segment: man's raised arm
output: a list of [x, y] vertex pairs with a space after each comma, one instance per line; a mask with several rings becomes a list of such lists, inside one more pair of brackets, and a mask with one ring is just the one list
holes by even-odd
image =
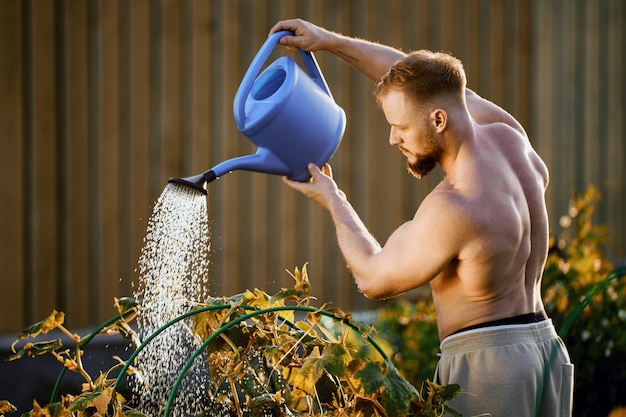
[[407, 55], [401, 51], [385, 45], [346, 36], [325, 29], [300, 19], [292, 19], [279, 22], [270, 30], [270, 34], [283, 30], [288, 30], [294, 32], [294, 36], [284, 36], [279, 43], [291, 49], [299, 48], [304, 50], [313, 52], [323, 50], [333, 53], [347, 63], [351, 65], [377, 83], [394, 63]]

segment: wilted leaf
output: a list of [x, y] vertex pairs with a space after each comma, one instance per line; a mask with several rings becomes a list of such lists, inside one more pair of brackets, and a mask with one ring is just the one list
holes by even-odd
[[30, 336], [34, 338], [41, 334], [45, 334], [55, 329], [59, 326], [63, 324], [64, 320], [64, 313], [53, 310], [53, 312], [45, 319], [26, 328], [18, 337], [18, 339], [13, 342], [12, 347], [13, 352], [15, 352], [14, 346], [17, 344], [20, 339], [24, 339]]
[[346, 367], [346, 371], [350, 374], [354, 374], [360, 370], [364, 368], [365, 364], [363, 360], [358, 358], [352, 360], [348, 363]]
[[9, 402], [5, 400], [1, 400], [0, 403], [0, 414], [8, 413], [12, 413], [17, 411], [17, 409], [14, 405]]
[[329, 344], [324, 347], [322, 354], [320, 354], [319, 347], [315, 346], [310, 355], [306, 357], [299, 371], [293, 374], [289, 381], [295, 387], [313, 395], [314, 391], [315, 385], [323, 374], [325, 370], [332, 374], [342, 376], [345, 370], [344, 355], [347, 353], [344, 347], [338, 344]]
[[249, 290], [244, 293], [243, 304], [248, 306], [255, 307], [259, 309], [264, 309], [272, 306], [270, 303], [270, 297], [264, 292], [256, 288], [253, 292]]
[[60, 403], [54, 403], [41, 407], [36, 400], [34, 400], [32, 410], [22, 415], [24, 417], [72, 417], [72, 414]]
[[98, 396], [93, 399], [93, 404], [96, 408], [99, 414], [105, 415], [113, 397], [113, 387], [110, 387], [103, 390]]
[[33, 400], [33, 409], [28, 413], [26, 414], [30, 417], [51, 417], [51, 415], [47, 408], [48, 407], [41, 407], [36, 400]]
[[294, 286], [295, 293], [299, 295], [300, 299], [300, 303], [309, 304], [308, 302], [311, 292], [311, 287], [310, 282], [308, 278], [307, 268], [307, 264], [304, 264], [301, 271], [296, 267], [293, 273], [287, 271], [292, 277], [296, 282]]
[[[54, 339], [56, 340], [41, 342], [27, 343], [18, 351], [14, 354], [7, 358], [7, 361], [12, 361], [20, 358], [26, 355], [33, 357], [56, 351], [62, 347], [61, 339]], [[16, 351], [13, 349], [14, 353]]]
[[314, 390], [316, 382], [321, 376], [324, 370], [324, 368], [318, 346], [314, 347], [312, 352], [305, 360], [301, 368], [290, 376], [289, 382], [295, 389], [299, 389], [311, 395], [314, 395]]

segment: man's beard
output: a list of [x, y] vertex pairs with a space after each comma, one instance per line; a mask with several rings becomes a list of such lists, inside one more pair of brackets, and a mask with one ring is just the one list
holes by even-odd
[[443, 149], [437, 142], [432, 132], [428, 132], [426, 139], [426, 142], [431, 145], [430, 149], [427, 153], [420, 155], [416, 161], [414, 162], [407, 161], [407, 169], [412, 175], [418, 179], [420, 179], [434, 169], [441, 158], [443, 153]]
[[407, 162], [407, 169], [412, 175], [418, 179], [420, 179], [434, 169], [439, 161], [442, 153], [441, 151], [434, 151], [421, 157], [415, 163]]

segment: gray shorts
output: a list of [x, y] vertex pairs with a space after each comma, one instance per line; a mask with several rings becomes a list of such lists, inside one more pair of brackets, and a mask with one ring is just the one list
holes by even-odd
[[443, 385], [455, 383], [461, 385], [462, 391], [450, 405], [465, 416], [522, 417], [542, 416], [549, 417], [571, 416], [573, 395], [574, 367], [567, 352], [550, 319], [537, 323], [496, 326], [465, 331], [447, 337], [440, 343], [441, 355], [434, 378], [436, 383]]

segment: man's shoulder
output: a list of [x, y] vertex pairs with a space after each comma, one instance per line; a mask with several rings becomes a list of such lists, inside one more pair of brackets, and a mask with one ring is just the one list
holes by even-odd
[[472, 198], [470, 194], [463, 189], [452, 185], [443, 181], [428, 194], [418, 209], [418, 215], [426, 215], [445, 218], [447, 222], [463, 222], [467, 221], [472, 217], [472, 213], [477, 208], [476, 201]]

